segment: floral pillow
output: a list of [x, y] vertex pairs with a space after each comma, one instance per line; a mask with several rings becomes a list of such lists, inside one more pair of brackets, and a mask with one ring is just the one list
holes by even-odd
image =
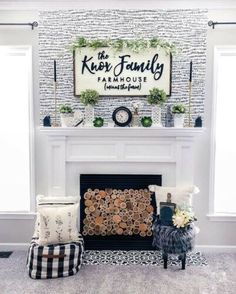
[[40, 223], [38, 244], [41, 245], [64, 243], [76, 241], [78, 238], [78, 231], [77, 227], [78, 211], [79, 204], [75, 204], [73, 205], [69, 205], [61, 207], [54, 206], [50, 207], [39, 207], [38, 210]]

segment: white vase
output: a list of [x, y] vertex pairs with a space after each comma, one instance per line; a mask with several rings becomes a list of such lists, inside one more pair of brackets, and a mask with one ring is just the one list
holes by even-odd
[[184, 122], [185, 114], [183, 113], [175, 113], [174, 116], [174, 127], [179, 128], [183, 128], [184, 126]]
[[92, 127], [93, 126], [94, 116], [94, 106], [90, 105], [86, 105], [85, 108], [84, 121], [84, 125], [88, 127]]
[[60, 115], [61, 123], [61, 127], [71, 127], [73, 122], [73, 113], [61, 113]]
[[152, 126], [157, 127], [162, 127], [161, 116], [161, 107], [158, 105], [153, 105], [152, 108]]

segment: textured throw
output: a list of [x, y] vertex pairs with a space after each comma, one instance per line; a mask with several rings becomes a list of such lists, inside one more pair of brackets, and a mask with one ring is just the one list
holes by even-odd
[[37, 244], [36, 239], [32, 239], [32, 241], [28, 253], [27, 265], [29, 276], [34, 279], [46, 279], [53, 278], [70, 276], [76, 274], [79, 270], [82, 263], [82, 259], [84, 251], [84, 244], [83, 239], [80, 235], [78, 238], [79, 239], [74, 242], [63, 244], [41, 246]]
[[196, 233], [196, 231], [194, 225], [192, 224], [185, 228], [181, 228], [179, 229], [173, 226], [166, 226], [162, 225], [156, 220], [153, 225], [153, 246], [160, 250], [165, 251], [163, 252], [177, 254], [185, 253], [192, 250], [194, 248], [194, 244]]

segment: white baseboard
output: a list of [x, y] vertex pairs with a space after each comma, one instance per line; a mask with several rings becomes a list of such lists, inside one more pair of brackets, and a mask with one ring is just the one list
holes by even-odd
[[29, 243], [0, 243], [0, 251], [14, 251], [18, 250], [23, 251], [21, 250], [26, 251], [28, 249], [29, 245]]
[[[205, 253], [236, 253], [236, 246], [228, 245], [196, 245], [195, 250], [195, 251], [199, 251]], [[28, 249], [29, 245], [29, 243], [0, 243], [0, 251], [11, 251], [22, 250], [26, 251]]]
[[236, 246], [232, 245], [196, 245], [195, 248], [196, 251], [199, 251], [205, 253], [236, 253]]

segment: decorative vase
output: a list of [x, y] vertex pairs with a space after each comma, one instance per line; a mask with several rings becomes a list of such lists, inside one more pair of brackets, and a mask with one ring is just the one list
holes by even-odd
[[74, 117], [73, 113], [61, 113], [60, 115], [61, 123], [61, 127], [71, 127], [73, 122], [73, 117]]
[[153, 105], [152, 108], [152, 118], [153, 126], [158, 127], [162, 127], [161, 118], [161, 107], [158, 105]]
[[140, 125], [140, 118], [138, 112], [137, 111], [133, 113], [132, 118], [132, 127], [139, 127]]
[[179, 128], [183, 128], [184, 126], [184, 120], [185, 114], [183, 113], [175, 113], [174, 116], [174, 127]]
[[86, 105], [85, 108], [84, 121], [84, 125], [88, 127], [92, 127], [93, 126], [94, 116], [94, 106], [92, 105]]

